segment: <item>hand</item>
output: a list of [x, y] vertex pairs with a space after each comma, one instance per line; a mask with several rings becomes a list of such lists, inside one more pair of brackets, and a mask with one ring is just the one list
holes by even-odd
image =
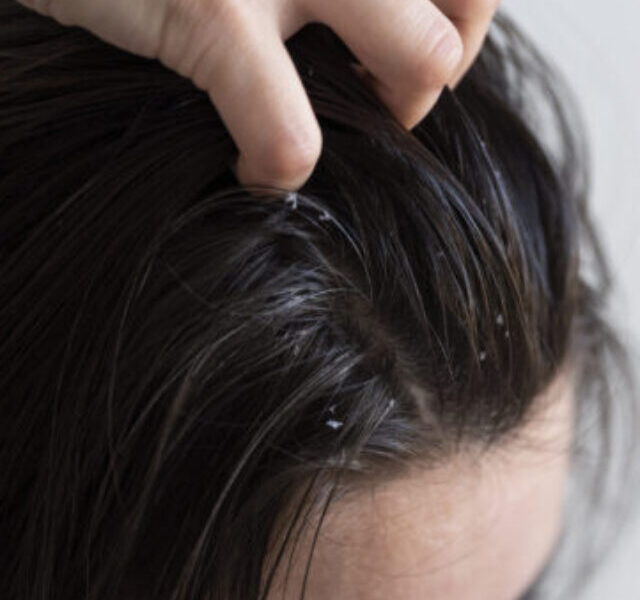
[[312, 172], [321, 151], [321, 132], [301, 81], [283, 42], [309, 22], [321, 22], [331, 27], [351, 49], [367, 71], [367, 79], [400, 122], [410, 130], [430, 111], [445, 85], [454, 85], [468, 69], [480, 48], [500, 0], [36, 0], [18, 0], [23, 4], [66, 25], [80, 25], [107, 41], [133, 53], [158, 59], [208, 93], [240, 151], [236, 174], [241, 183], [270, 185], [292, 190], [301, 187]]

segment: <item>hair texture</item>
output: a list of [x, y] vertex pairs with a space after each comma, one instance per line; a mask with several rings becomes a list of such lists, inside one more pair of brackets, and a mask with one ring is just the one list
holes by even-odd
[[[0, 573], [4, 597], [14, 600], [201, 600], [255, 600], [265, 596], [275, 569], [305, 527], [319, 527], [329, 505], [361, 481], [390, 477], [419, 460], [435, 464], [468, 443], [495, 444], [522, 425], [534, 409], [534, 401], [565, 364], [572, 364], [579, 376], [581, 404], [611, 405], [603, 356], [617, 346], [601, 315], [610, 280], [585, 205], [584, 154], [556, 92], [559, 88], [542, 59], [506, 20], [495, 26], [477, 62], [455, 92], [446, 90], [432, 113], [410, 133], [401, 127], [350, 67], [356, 58], [326, 26], [311, 24], [287, 43], [324, 131], [324, 150], [313, 176], [298, 194], [239, 186], [231, 173], [238, 152], [206, 94], [159, 64], [112, 48], [77, 28], [63, 28], [6, 0], [0, 0], [0, 401], [2, 412], [0, 458]], [[579, 269], [585, 261], [592, 265], [589, 279]]]

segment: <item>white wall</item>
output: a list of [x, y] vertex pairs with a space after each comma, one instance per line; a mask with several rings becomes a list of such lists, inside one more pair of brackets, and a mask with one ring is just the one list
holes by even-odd
[[[537, 43], [566, 76], [582, 106], [591, 143], [593, 163], [593, 209], [610, 257], [618, 289], [613, 304], [615, 317], [625, 339], [637, 352], [640, 335], [640, 0], [505, 0], [503, 7]], [[582, 600], [640, 600], [640, 518], [636, 517], [627, 527], [616, 548], [606, 560]], [[640, 510], [640, 498], [636, 502]]]

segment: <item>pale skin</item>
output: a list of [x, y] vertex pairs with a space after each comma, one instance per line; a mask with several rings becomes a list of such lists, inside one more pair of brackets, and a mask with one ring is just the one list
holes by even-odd
[[240, 151], [235, 174], [244, 185], [265, 185], [294, 190], [302, 186], [312, 172], [321, 152], [322, 140], [321, 131], [300, 78], [283, 42], [308, 23], [319, 22], [331, 27], [356, 55], [365, 71], [363, 76], [403, 126], [410, 130], [428, 114], [445, 86], [454, 86], [475, 59], [500, 0], [33, 0], [18, 0], [23, 4], [66, 25], [79, 25], [112, 44], [139, 55], [160, 60], [166, 66], [191, 80], [208, 93]]
[[[329, 512], [321, 529], [311, 565], [305, 600], [518, 600], [529, 588], [550, 558], [561, 531], [565, 490], [571, 452], [574, 394], [571, 378], [562, 374], [537, 401], [538, 407], [530, 420], [511, 436], [489, 449], [470, 448], [436, 466], [418, 465], [410, 472], [391, 481], [379, 481], [358, 489], [350, 496], [337, 502]], [[283, 567], [278, 574], [268, 600], [298, 600], [313, 533], [311, 528], [295, 552], [288, 580]]]

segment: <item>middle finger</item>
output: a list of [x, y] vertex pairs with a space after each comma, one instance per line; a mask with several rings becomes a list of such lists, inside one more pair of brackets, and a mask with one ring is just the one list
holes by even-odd
[[462, 39], [454, 25], [433, 2], [422, 0], [378, 0], [374, 3], [364, 3], [360, 0], [299, 0], [309, 15], [331, 27], [350, 48], [372, 75], [374, 88], [401, 123], [410, 128], [419, 122], [435, 103], [442, 89], [454, 76], [463, 55]]

